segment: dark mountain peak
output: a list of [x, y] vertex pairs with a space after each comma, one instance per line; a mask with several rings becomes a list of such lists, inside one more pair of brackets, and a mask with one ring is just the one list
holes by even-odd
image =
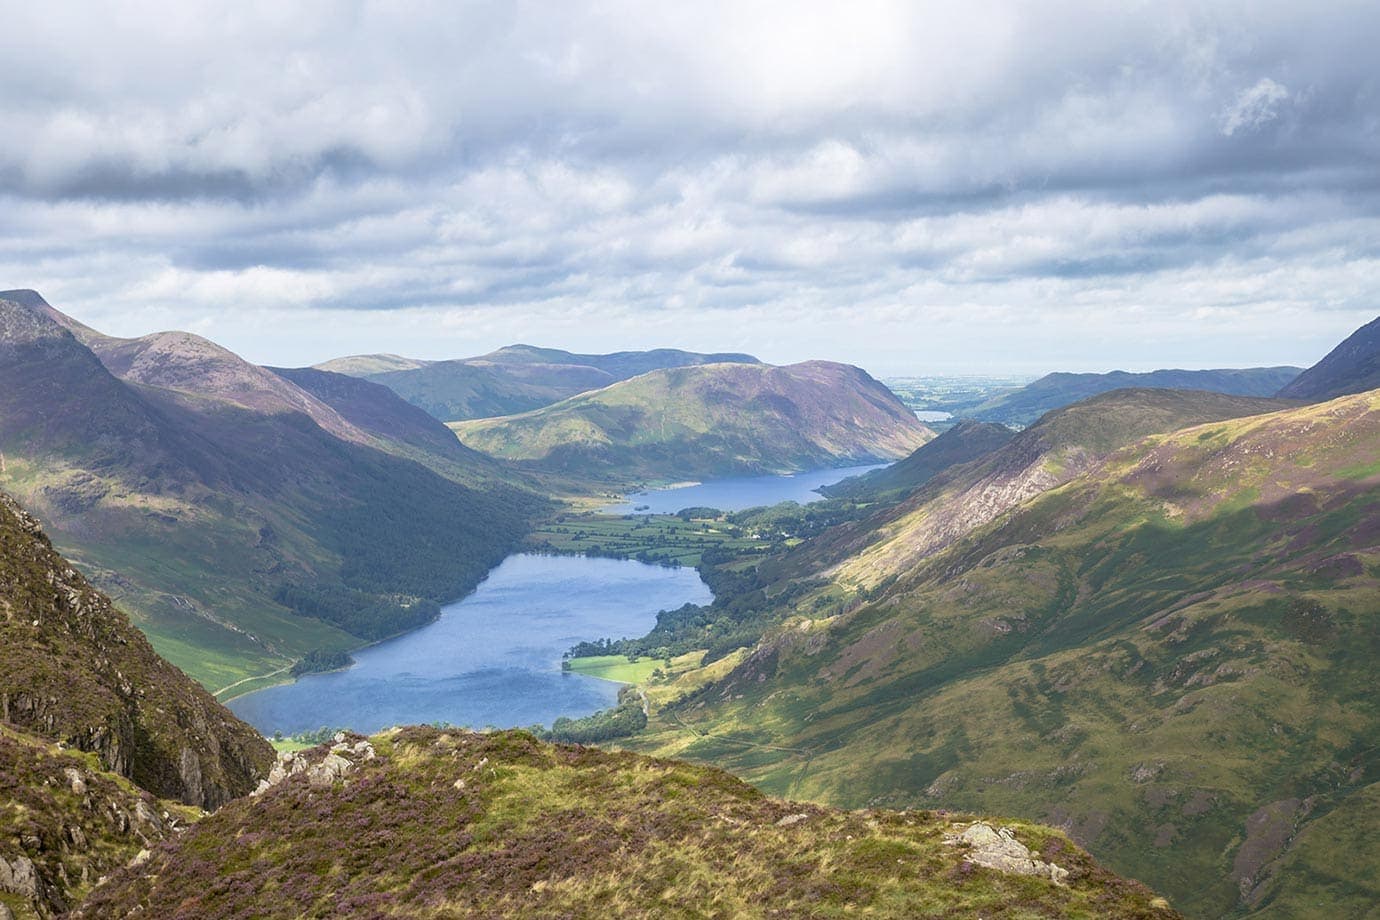
[[73, 338], [69, 332], [39, 309], [8, 296], [17, 292], [5, 292], [0, 298], [0, 345], [15, 346], [39, 342], [50, 342]]
[[1357, 330], [1314, 366], [1305, 371], [1278, 392], [1281, 398], [1321, 401], [1380, 388], [1380, 316]]

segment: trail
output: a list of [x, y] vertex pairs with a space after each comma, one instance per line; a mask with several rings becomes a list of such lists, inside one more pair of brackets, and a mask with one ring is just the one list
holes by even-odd
[[259, 680], [275, 677], [288, 671], [292, 668], [293, 664], [288, 664], [280, 669], [260, 675], [255, 675], [244, 678], [213, 692], [213, 696], [219, 701], [223, 703], [228, 701], [220, 699], [222, 694], [236, 687], [249, 682]]

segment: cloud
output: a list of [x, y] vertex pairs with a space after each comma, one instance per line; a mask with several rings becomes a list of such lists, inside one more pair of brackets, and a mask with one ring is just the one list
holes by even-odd
[[1290, 98], [1289, 90], [1267, 77], [1242, 92], [1223, 114], [1221, 133], [1229, 137], [1240, 131], [1254, 131], [1279, 117], [1280, 104]]
[[[1049, 366], [1187, 362], [1215, 346], [1218, 365], [1289, 357], [1265, 343], [1246, 354], [1217, 310], [1246, 311], [1306, 360], [1380, 301], [1373, 266], [1380, 251], [1380, 95], [1368, 62], [1380, 25], [1380, 11], [1367, 4], [1162, 3], [1112, 7], [1088, 3], [738, 2], [668, 3], [311, 2], [292, 4], [196, 2], [64, 5], [54, 10], [12, 4], [1, 13], [0, 273], [8, 286], [36, 286], [81, 318], [120, 334], [194, 323], [259, 360], [288, 364], [329, 357], [329, 349], [454, 356], [521, 339], [588, 348], [675, 344], [763, 351], [779, 359], [837, 355], [889, 372], [944, 361], [984, 368], [1013, 358], [1002, 335], [964, 333], [961, 318], [1014, 328], [1010, 342], [1044, 342]], [[1170, 350], [1144, 355], [1149, 340]]]

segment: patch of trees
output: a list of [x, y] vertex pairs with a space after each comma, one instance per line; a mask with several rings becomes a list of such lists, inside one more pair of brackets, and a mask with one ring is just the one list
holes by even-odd
[[294, 677], [299, 677], [305, 674], [338, 670], [348, 667], [354, 663], [354, 659], [345, 651], [328, 651], [317, 649], [313, 649], [295, 663], [290, 670], [290, 674]]
[[597, 712], [587, 717], [576, 719], [562, 717], [555, 720], [551, 729], [539, 734], [546, 740], [570, 743], [591, 744], [633, 735], [645, 728], [647, 721], [640, 695], [632, 687], [624, 687], [619, 691], [618, 705], [614, 708]]
[[279, 586], [273, 598], [298, 615], [325, 621], [356, 637], [367, 640], [378, 640], [425, 624], [439, 616], [440, 606], [435, 601], [414, 597], [378, 595], [345, 587], [317, 584], [310, 585], [290, 583]]

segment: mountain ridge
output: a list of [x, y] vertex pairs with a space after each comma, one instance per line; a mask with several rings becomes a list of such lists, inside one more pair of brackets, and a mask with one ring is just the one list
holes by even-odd
[[832, 362], [812, 361], [784, 367], [738, 364], [714, 364], [656, 370], [520, 415], [455, 423], [450, 426], [467, 445], [529, 469], [583, 476], [666, 481], [773, 472], [899, 458], [933, 436], [891, 392], [860, 369]]

